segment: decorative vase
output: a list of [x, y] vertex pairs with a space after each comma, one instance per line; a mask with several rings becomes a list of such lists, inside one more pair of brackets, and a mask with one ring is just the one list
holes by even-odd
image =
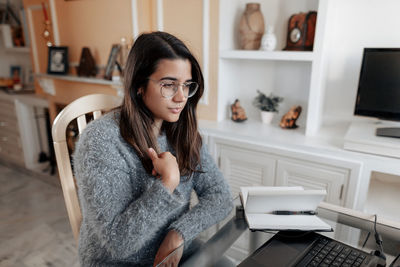
[[263, 36], [261, 40], [261, 45], [260, 50], [271, 51], [275, 50], [277, 42], [276, 36], [275, 35], [273, 31], [273, 26], [268, 26], [267, 29], [266, 33]]
[[240, 48], [246, 50], [258, 50], [260, 47], [261, 39], [264, 32], [264, 19], [262, 14], [260, 10], [260, 3], [247, 3], [246, 8], [241, 18], [240, 23], [239, 29], [240, 35]]
[[271, 122], [274, 116], [274, 112], [266, 111], [261, 111], [261, 118], [263, 123], [266, 124], [271, 124]]

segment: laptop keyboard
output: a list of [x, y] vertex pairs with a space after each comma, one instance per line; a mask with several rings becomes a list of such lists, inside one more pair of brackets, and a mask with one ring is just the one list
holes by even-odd
[[328, 238], [321, 237], [318, 240], [303, 258], [295, 267], [309, 266], [313, 267], [316, 266], [325, 267], [332, 266], [336, 267], [365, 266], [365, 261], [369, 261], [369, 254], [360, 250], [351, 247], [344, 244]]

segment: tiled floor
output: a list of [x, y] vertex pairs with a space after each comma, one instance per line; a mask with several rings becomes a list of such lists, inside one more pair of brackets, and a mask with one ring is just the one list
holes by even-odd
[[62, 194], [61, 188], [58, 184], [58, 178], [54, 176], [38, 175], [6, 166], [0, 162], [0, 267], [17, 266], [23, 267], [28, 266], [78, 266], [77, 253], [77, 248], [71, 232]]

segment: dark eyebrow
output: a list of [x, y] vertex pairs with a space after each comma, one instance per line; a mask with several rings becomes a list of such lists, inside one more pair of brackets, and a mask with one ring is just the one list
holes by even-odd
[[160, 81], [165, 80], [170, 80], [177, 81], [177, 79], [172, 77], [164, 77], [160, 79]]
[[[160, 79], [160, 81], [167, 80], [171, 80], [176, 81], [179, 79], [172, 77], [164, 77]], [[194, 79], [189, 79], [184, 82], [192, 82], [193, 80]]]

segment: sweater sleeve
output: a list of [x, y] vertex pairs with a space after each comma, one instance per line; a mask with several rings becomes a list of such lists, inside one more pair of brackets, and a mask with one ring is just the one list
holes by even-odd
[[221, 221], [229, 214], [233, 207], [233, 204], [230, 189], [222, 174], [216, 165], [213, 159], [207, 150], [204, 144], [201, 150], [201, 168], [204, 173], [196, 173], [194, 177], [194, 189], [199, 199], [199, 203], [171, 224], [169, 228], [175, 230], [181, 234], [185, 242], [193, 240], [197, 235], [211, 226]]
[[116, 259], [125, 259], [137, 252], [159, 235], [159, 231], [168, 225], [170, 214], [184, 205], [183, 200], [179, 196], [173, 195], [164, 187], [159, 179], [154, 179], [149, 188], [145, 188], [143, 193], [132, 195], [132, 183], [135, 183], [137, 171], [128, 169], [124, 153], [120, 151], [121, 141], [115, 141], [119, 136], [88, 126], [87, 131], [82, 134], [76, 148], [74, 155], [74, 167], [78, 185], [80, 199], [84, 220], [91, 233], [95, 235], [105, 249]]

